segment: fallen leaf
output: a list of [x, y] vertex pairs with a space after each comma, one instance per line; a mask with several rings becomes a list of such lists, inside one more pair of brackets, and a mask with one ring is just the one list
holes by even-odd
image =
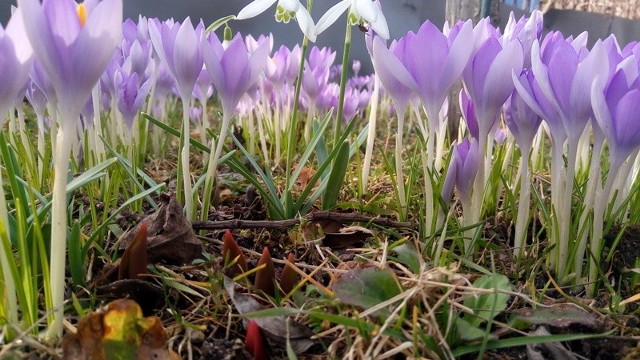
[[575, 305], [567, 303], [561, 303], [546, 307], [539, 307], [535, 309], [517, 309], [512, 316], [510, 322], [511, 326], [520, 329], [525, 329], [532, 326], [545, 325], [558, 329], [566, 329], [572, 326], [576, 326], [585, 327], [594, 331], [599, 331], [603, 329], [603, 323], [599, 318], [592, 314]]
[[145, 313], [150, 314], [153, 310], [162, 308], [165, 304], [165, 297], [162, 288], [157, 284], [141, 279], [123, 279], [110, 282], [96, 287], [96, 291], [98, 295], [111, 299], [127, 298], [132, 300], [139, 304]]
[[369, 230], [363, 227], [357, 226], [350, 226], [341, 229], [336, 233], [325, 233], [325, 237], [323, 239], [323, 245], [331, 248], [332, 249], [344, 249], [355, 245], [361, 243], [366, 239], [373, 236], [373, 233]]
[[[307, 327], [285, 316], [272, 316], [270, 317], [260, 317], [251, 319], [264, 331], [264, 335], [270, 339], [285, 346], [288, 336], [291, 347], [296, 354], [303, 353], [316, 343], [309, 338], [315, 334]], [[242, 292], [243, 288], [238, 287], [230, 278], [224, 277], [224, 286], [234, 306], [240, 315], [255, 312], [267, 309], [267, 306], [263, 305], [255, 298], [252, 295]], [[287, 335], [287, 325], [289, 331]]]
[[84, 316], [77, 324], [75, 333], [67, 333], [62, 340], [63, 358], [69, 360], [97, 360], [136, 359], [141, 360], [164, 359], [172, 360], [180, 359], [179, 355], [168, 349], [167, 344], [167, 334], [159, 318], [155, 317], [143, 317], [141, 309], [135, 301], [125, 299], [121, 299], [112, 302], [102, 309]]
[[176, 197], [172, 196], [165, 200], [165, 202], [158, 211], [146, 217], [135, 227], [122, 235], [119, 241], [120, 245], [120, 249], [125, 249], [134, 239], [141, 225], [146, 224], [148, 230], [147, 249], [148, 262], [152, 263], [162, 261], [169, 264], [181, 265], [190, 263], [195, 259], [201, 257], [203, 251], [201, 242], [197, 238], [190, 223], [183, 214], [182, 206], [177, 202]]

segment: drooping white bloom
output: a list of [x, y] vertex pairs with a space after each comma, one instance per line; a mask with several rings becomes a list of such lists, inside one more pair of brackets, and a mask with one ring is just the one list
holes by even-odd
[[351, 25], [367, 24], [381, 37], [388, 40], [390, 36], [388, 25], [380, 7], [375, 4], [372, 0], [343, 0], [331, 8], [321, 17], [316, 26], [316, 35], [320, 34], [330, 26], [349, 8], [349, 21]]
[[236, 19], [242, 20], [254, 17], [264, 12], [277, 1], [277, 5], [275, 17], [277, 21], [287, 23], [294, 17], [295, 17], [301, 30], [310, 41], [315, 42], [316, 36], [315, 24], [308, 11], [298, 0], [254, 0], [240, 11], [237, 16]]

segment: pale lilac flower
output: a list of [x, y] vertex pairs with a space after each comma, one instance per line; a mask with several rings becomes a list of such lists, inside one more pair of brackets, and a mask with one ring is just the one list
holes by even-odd
[[123, 116], [126, 125], [128, 129], [132, 128], [135, 119], [139, 112], [141, 111], [151, 87], [151, 81], [147, 80], [139, 86], [138, 73], [127, 74], [125, 71], [119, 71], [115, 73], [114, 82], [117, 108]]
[[473, 139], [465, 138], [457, 145], [454, 148], [446, 175], [442, 190], [442, 197], [445, 201], [449, 201], [453, 192], [455, 186], [459, 195], [465, 205], [469, 203], [471, 199], [474, 181], [481, 165], [481, 161], [482, 157], [477, 142]]
[[250, 55], [241, 37], [237, 36], [232, 40], [227, 48], [223, 49], [222, 44], [216, 36], [212, 34], [204, 49], [204, 57], [207, 70], [210, 75], [215, 88], [220, 96], [224, 111], [233, 112], [237, 104], [248, 89], [256, 83], [266, 64], [269, 48], [267, 43], [264, 43]]
[[196, 82], [203, 66], [203, 56], [202, 52], [204, 40], [204, 26], [201, 20], [195, 28], [188, 16], [182, 24], [177, 23], [173, 24], [166, 22], [160, 24], [155, 21], [149, 23], [149, 29], [150, 37], [154, 47], [162, 62], [164, 62], [174, 77], [179, 88], [180, 94], [183, 99], [190, 99]]
[[54, 89], [60, 110], [64, 115], [61, 121], [74, 121], [77, 117], [89, 96], [93, 87], [109, 62], [122, 36], [122, 0], [107, 0], [99, 2], [93, 9], [86, 9], [87, 17], [81, 20], [76, 11], [76, 3], [71, 0], [45, 0], [42, 4], [37, 0], [19, 0], [18, 5], [25, 17], [29, 19], [25, 26], [35, 54], [48, 76]]
[[523, 65], [523, 50], [519, 41], [512, 41], [502, 46], [497, 38], [490, 36], [478, 50], [469, 63], [463, 73], [464, 90], [472, 101], [478, 122], [478, 140], [488, 136], [496, 121], [502, 106], [511, 94], [514, 88], [511, 72], [519, 73]]
[[[541, 123], [542, 119], [527, 103], [517, 91], [514, 91], [504, 107], [505, 121], [508, 128], [515, 138], [516, 142], [521, 149], [529, 149], [538, 130]], [[524, 83], [531, 84], [533, 76], [532, 72], [528, 70], [524, 70], [516, 81], [520, 84]]]
[[4, 116], [15, 100], [17, 95], [27, 83], [32, 64], [33, 56], [33, 50], [25, 32], [25, 26], [22, 11], [18, 8], [11, 17], [5, 29], [0, 26], [0, 60], [2, 64], [2, 70], [0, 73], [0, 82], [2, 85], [0, 88], [0, 113], [3, 114], [0, 118], [0, 125], [4, 120]]

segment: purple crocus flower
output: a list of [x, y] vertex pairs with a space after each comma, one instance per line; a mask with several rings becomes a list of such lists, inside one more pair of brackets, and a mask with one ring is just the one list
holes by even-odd
[[226, 49], [223, 48], [222, 44], [217, 37], [212, 33], [209, 40], [204, 47], [204, 60], [214, 86], [218, 92], [225, 112], [232, 113], [240, 99], [251, 86], [258, 80], [258, 76], [263, 70], [267, 60], [269, 47], [267, 42], [262, 43], [253, 53], [249, 54], [245, 44], [240, 36], [235, 36]]
[[479, 134], [478, 123], [475, 112], [473, 103], [465, 91], [461, 89], [459, 96], [461, 112], [463, 117], [465, 121], [470, 134], [473, 138], [478, 139]]
[[56, 141], [54, 160], [55, 175], [52, 193], [51, 264], [49, 280], [52, 288], [53, 323], [49, 327], [47, 337], [59, 337], [62, 333], [66, 254], [67, 212], [66, 187], [70, 153], [80, 113], [90, 95], [92, 89], [105, 69], [122, 37], [122, 0], [89, 1], [85, 4], [77, 4], [71, 0], [44, 0], [42, 4], [37, 0], [18, 0], [18, 8], [29, 21], [25, 23], [25, 28], [35, 54], [49, 78], [55, 93], [59, 126]]
[[147, 95], [148, 95], [151, 87], [151, 83], [150, 79], [139, 85], [137, 73], [128, 74], [123, 71], [119, 71], [115, 73], [114, 81], [117, 107], [123, 117], [128, 129], [131, 130], [135, 119], [145, 103]]
[[442, 196], [445, 201], [450, 200], [455, 185], [461, 200], [464, 206], [470, 203], [472, 194], [473, 184], [481, 164], [482, 157], [479, 150], [477, 141], [473, 139], [465, 138], [459, 144], [455, 146], [445, 178], [442, 190]]
[[514, 88], [511, 72], [519, 73], [522, 69], [524, 59], [522, 47], [519, 41], [512, 41], [502, 46], [497, 38], [490, 36], [478, 50], [463, 73], [464, 89], [473, 103], [478, 122], [478, 139], [482, 147], [495, 123], [503, 105], [510, 95]]
[[[93, 87], [109, 62], [122, 36], [122, 0], [104, 0], [91, 7], [76, 4], [73, 0], [44, 0], [42, 4], [37, 0], [18, 0], [18, 6], [29, 21], [24, 24], [36, 56], [48, 76], [55, 91], [61, 116], [60, 122], [74, 122], [89, 96]], [[76, 7], [85, 8], [77, 13]]]
[[406, 47], [400, 46], [396, 46], [397, 43], [392, 43], [391, 49], [388, 49], [381, 38], [375, 37], [373, 40], [373, 53], [372, 60], [376, 73], [379, 77], [382, 84], [393, 100], [395, 108], [404, 112], [404, 109], [415, 95], [418, 85], [405, 65], [401, 61], [405, 56]]
[[[506, 103], [504, 107], [504, 111], [506, 124], [513, 135], [519, 147], [525, 150], [529, 150], [541, 123], [542, 119], [526, 102], [518, 92], [514, 91], [510, 98]], [[525, 83], [529, 84], [533, 81], [533, 76], [532, 72], [528, 70], [524, 70], [516, 81], [520, 84]]]
[[604, 133], [608, 143], [611, 161], [610, 169], [616, 169], [640, 144], [640, 78], [638, 70], [638, 61], [634, 54], [626, 58], [618, 65], [618, 69], [604, 91], [599, 88], [597, 82], [592, 85], [591, 98], [596, 121]]
[[2, 70], [0, 73], [0, 82], [2, 85], [0, 88], [0, 111], [3, 115], [0, 124], [4, 122], [4, 116], [7, 112], [9, 108], [15, 101], [17, 95], [25, 85], [27, 83], [33, 58], [33, 51], [25, 33], [25, 26], [22, 11], [17, 10], [10, 19], [5, 30], [0, 25], [0, 59], [2, 63]]
[[188, 16], [182, 24], [166, 22], [160, 23], [156, 21], [149, 22], [149, 34], [154, 47], [161, 61], [165, 63], [177, 82], [180, 95], [184, 100], [190, 100], [195, 85], [203, 66], [203, 56], [202, 51], [204, 40], [204, 26], [201, 21], [195, 28]]
[[416, 34], [410, 32], [398, 42], [397, 47], [406, 47], [402, 61], [417, 83], [417, 92], [425, 108], [429, 120], [433, 129], [438, 129], [441, 121], [438, 115], [446, 98], [455, 82], [459, 79], [468, 62], [473, 49], [469, 44], [473, 42], [472, 22], [470, 21], [457, 23], [454, 31], [450, 31], [448, 37], [444, 34], [434, 25], [428, 21], [424, 23]]

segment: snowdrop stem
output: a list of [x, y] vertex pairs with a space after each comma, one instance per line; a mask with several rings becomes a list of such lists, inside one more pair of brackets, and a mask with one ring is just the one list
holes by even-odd
[[[295, 88], [291, 114], [288, 132], [289, 137], [287, 147], [285, 184], [290, 184], [290, 174], [292, 173], [293, 159], [297, 149], [296, 144], [297, 144], [298, 126], [299, 101], [301, 90], [302, 78], [303, 76], [305, 59], [308, 47], [308, 40], [305, 35], [303, 39], [301, 52], [299, 70], [295, 85]], [[285, 201], [285, 207], [293, 202]], [[285, 209], [285, 213], [289, 214], [289, 209]], [[304, 164], [300, 164], [299, 166], [304, 166]]]
[[379, 94], [380, 80], [378, 76], [374, 74], [374, 88], [371, 96], [368, 123], [368, 130], [365, 154], [362, 177], [362, 187], [364, 192], [366, 192], [368, 184], [372, 158], [373, 148], [375, 140], [377, 116], [379, 99]]
[[341, 133], [341, 125], [343, 116], [344, 106], [344, 101], [347, 79], [347, 71], [348, 67], [349, 55], [351, 43], [351, 25], [348, 19], [347, 20], [345, 35], [343, 53], [341, 68], [341, 74], [339, 95], [339, 99], [334, 131], [334, 146], [339, 146], [338, 141], [340, 137]]

